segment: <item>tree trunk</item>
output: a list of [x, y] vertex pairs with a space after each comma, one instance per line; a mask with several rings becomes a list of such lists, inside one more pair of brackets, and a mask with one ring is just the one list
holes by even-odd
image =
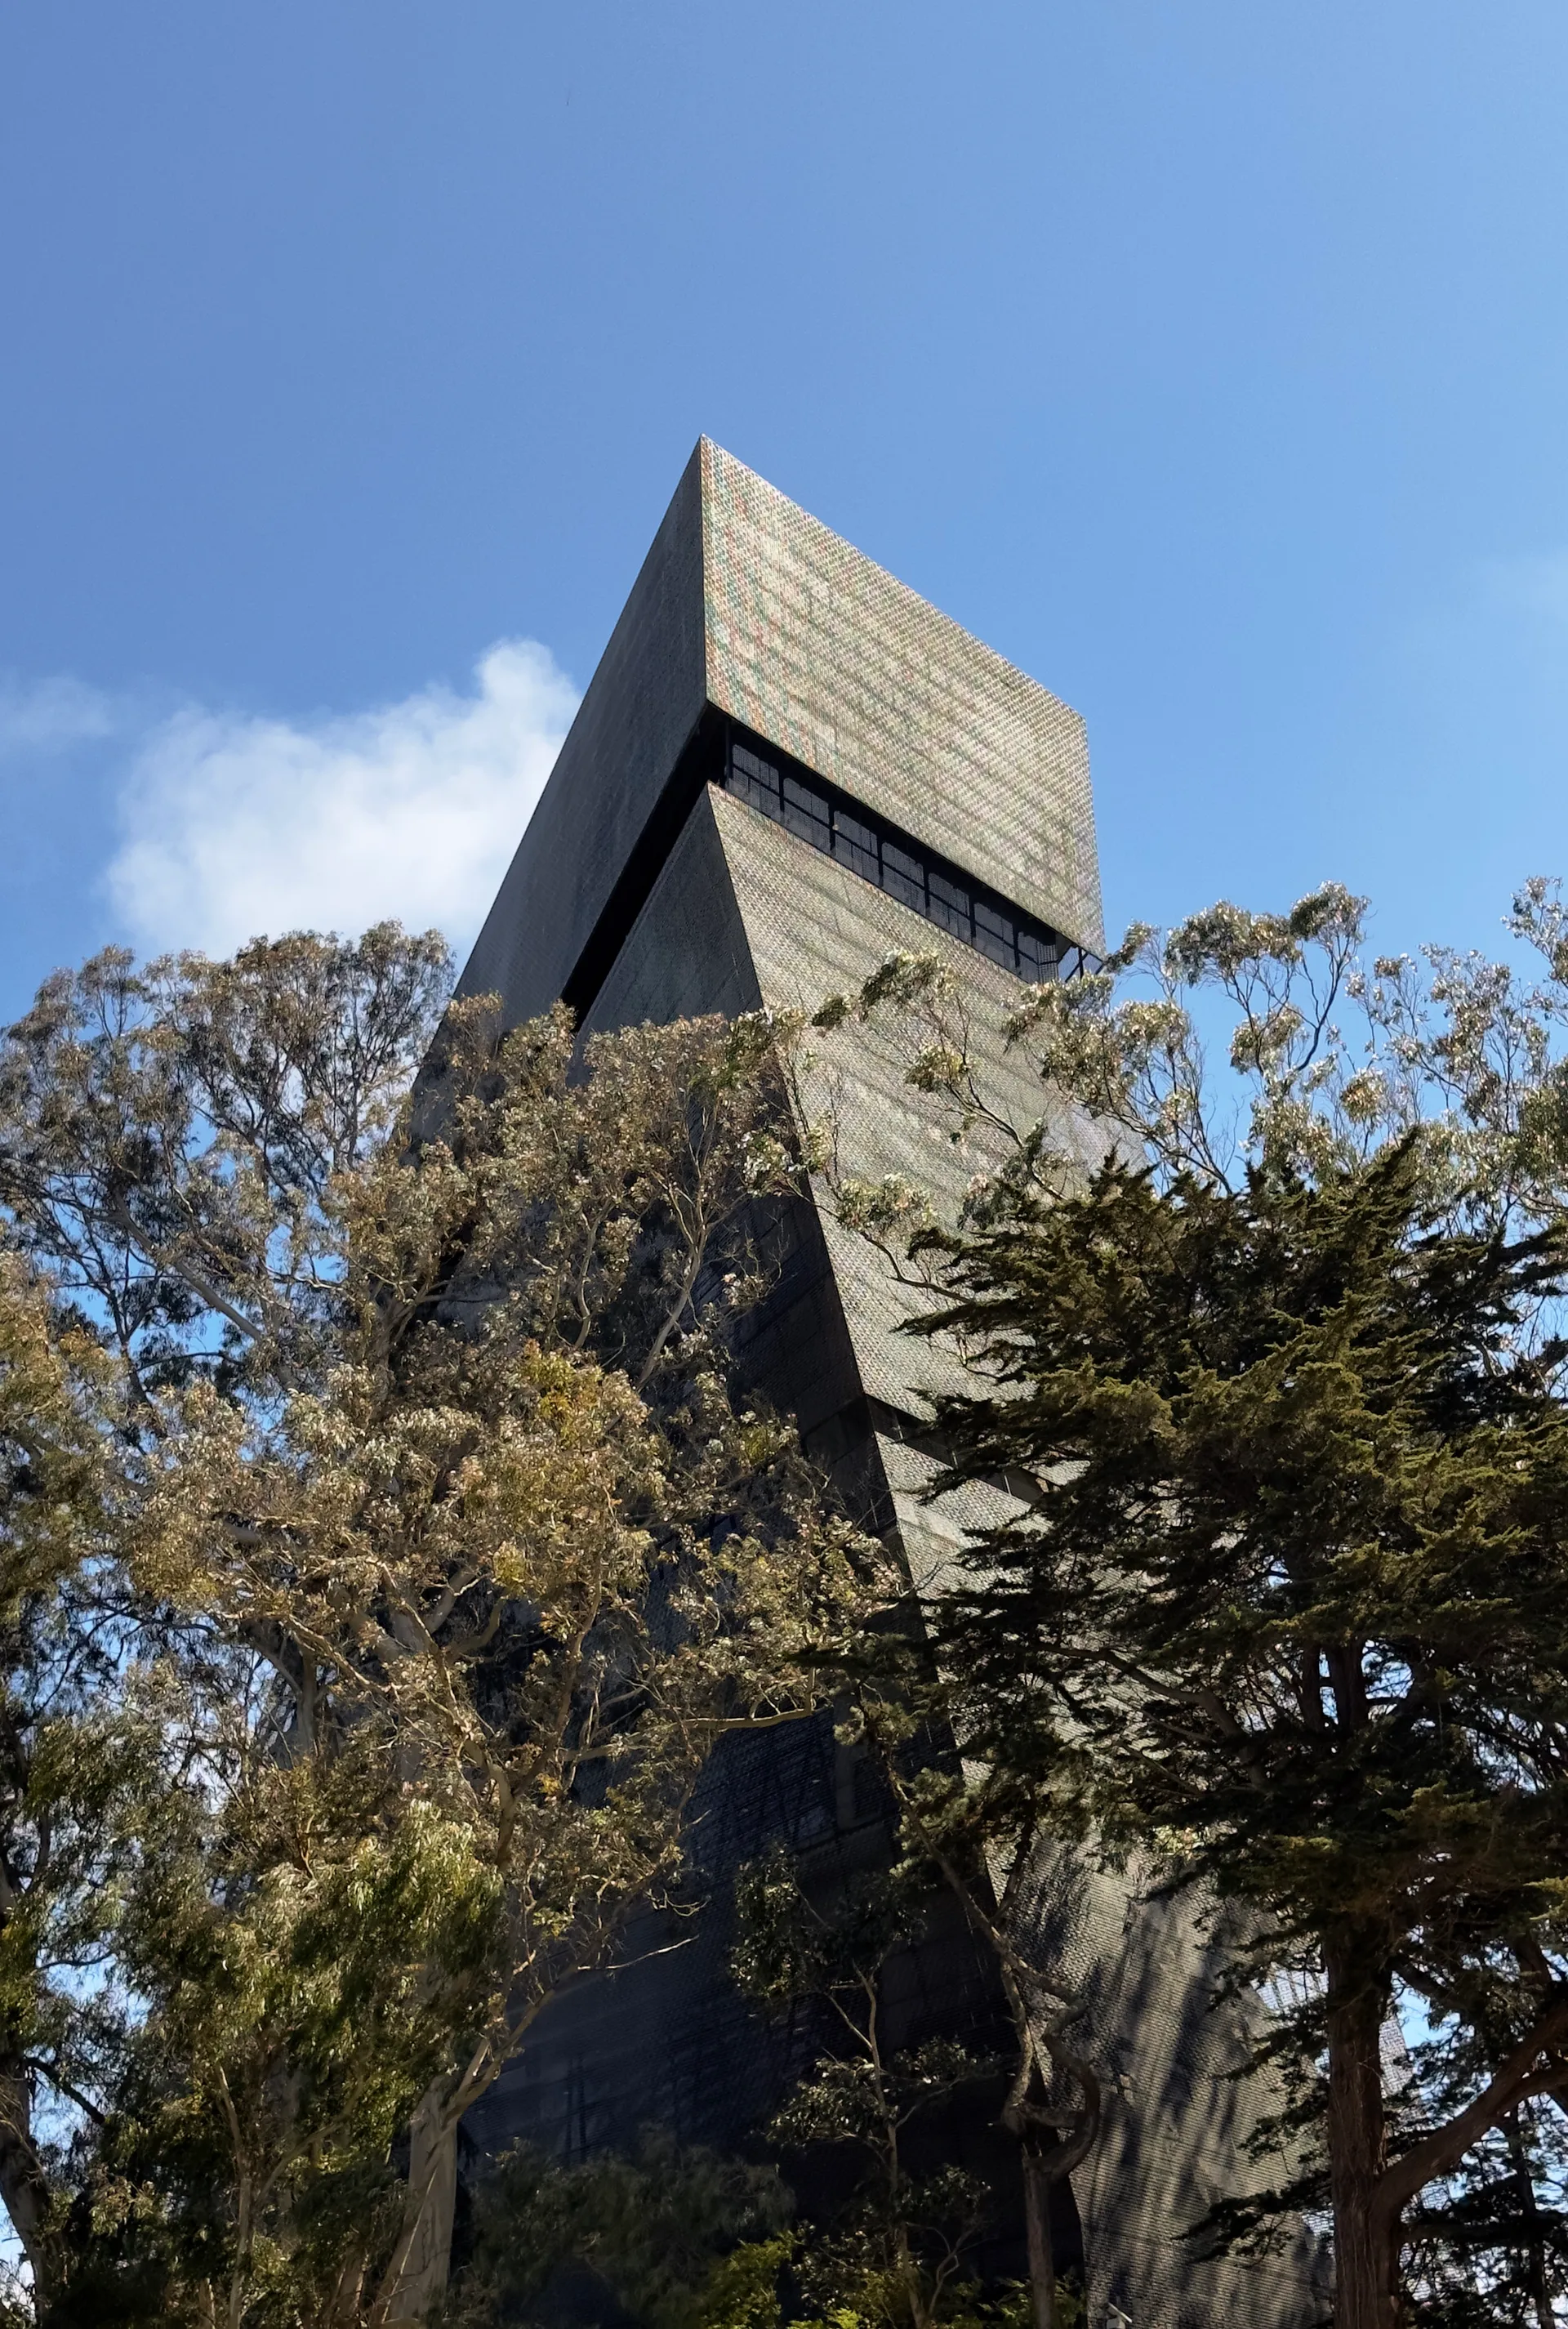
[[409, 2169], [404, 2219], [391, 2264], [379, 2293], [374, 2315], [378, 2329], [407, 2329], [424, 2321], [446, 2290], [456, 2196], [457, 2124], [448, 2118], [450, 2082], [443, 2081], [427, 2090], [411, 2121]]
[[1028, 2257], [1031, 2288], [1033, 2329], [1056, 2329], [1056, 2280], [1050, 2215], [1051, 2175], [1035, 2144], [1027, 2141], [1021, 2150]]
[[1398, 2329], [1400, 2308], [1398, 2269], [1400, 2230], [1398, 2216], [1377, 2205], [1377, 2192], [1385, 2165], [1385, 2127], [1380, 2040], [1385, 2002], [1380, 1989], [1329, 1962], [1328, 2011], [1329, 2097], [1327, 2127], [1335, 2250], [1335, 2329]]
[[[1049, 2029], [1038, 2037], [1016, 1976], [1004, 1963], [1004, 1979], [1020, 2037], [1021, 2062], [1001, 2115], [1001, 2122], [1019, 2141], [1033, 2329], [1056, 2329], [1057, 2287], [1050, 2214], [1052, 2191], [1087, 2155], [1099, 2133], [1103, 2098], [1098, 2077], [1085, 2060], [1071, 2052]], [[1066, 2112], [1065, 2131], [1048, 2100], [1051, 2073], [1067, 2075], [1078, 2087], [1077, 2107]], [[1031, 2102], [1030, 2089], [1039, 2080], [1042, 2101]]]
[[925, 2298], [920, 2268], [912, 2249], [906, 2226], [900, 2222], [895, 2232], [895, 2277], [903, 2287], [913, 2329], [930, 2329], [930, 2313]]
[[35, 2302], [41, 2311], [54, 2292], [56, 2255], [49, 2227], [51, 2190], [32, 2136], [32, 2086], [25, 2067], [14, 2056], [0, 2056], [0, 2195], [32, 2274]]
[[1529, 2292], [1536, 2318], [1537, 2329], [1554, 2329], [1554, 2313], [1547, 2278], [1544, 2233], [1528, 2155], [1519, 2112], [1516, 2108], [1504, 2121], [1504, 2132], [1519, 2197], [1520, 2214], [1526, 2227], [1526, 2256]]

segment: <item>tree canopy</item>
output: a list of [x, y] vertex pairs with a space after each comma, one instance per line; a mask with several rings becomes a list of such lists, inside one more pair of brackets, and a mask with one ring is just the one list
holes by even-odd
[[[1281, 2004], [1274, 2049], [1317, 2063], [1280, 2204], [1332, 2206], [1339, 2323], [1384, 2329], [1399, 2318], [1404, 2211], [1535, 2098], [1568, 2098], [1563, 1608], [1568, 1600], [1563, 1508], [1564, 1069], [1568, 948], [1555, 893], [1535, 884], [1512, 918], [1544, 965], [1535, 984], [1478, 958], [1364, 963], [1361, 902], [1329, 889], [1278, 918], [1217, 907], [1166, 937], [1136, 929], [1099, 976], [1025, 997], [1007, 1032], [1032, 1053], [1054, 1105], [1018, 1123], [985, 1082], [961, 995], [935, 958], [899, 958], [820, 1015], [830, 1029], [855, 1019], [904, 1049], [906, 1074], [962, 1143], [981, 1138], [993, 1160], [945, 1224], [915, 1190], [846, 1188], [840, 1200], [925, 1297], [915, 1328], [953, 1344], [969, 1377], [932, 1415], [933, 1495], [974, 1481], [1010, 1493], [1009, 1516], [972, 1534], [956, 1580], [923, 1612], [938, 1667], [930, 1693], [965, 1745], [967, 1777], [927, 1781], [919, 1816], [1008, 1870], [1042, 1837], [1076, 1837], [1147, 1884], [1195, 1888], [1254, 1910], [1235, 1970]], [[1385, 2032], [1397, 2015], [1444, 2079], [1390, 2079]], [[1229, 1012], [1228, 1055], [1216, 1071], [1201, 1037]]]
[[[579, 1058], [565, 1015], [503, 1034], [490, 1005], [442, 1006], [443, 950], [383, 929], [353, 947], [305, 938], [137, 970], [117, 956], [50, 985], [0, 1059], [0, 1185], [23, 1277], [6, 1289], [19, 1451], [8, 1478], [7, 1604], [99, 1667], [89, 1731], [111, 1709], [131, 1778], [82, 1731], [66, 1759], [70, 1811], [22, 1814], [11, 1867], [64, 1933], [99, 1900], [109, 1969], [89, 1991], [52, 1981], [44, 1911], [12, 1914], [10, 2079], [19, 2136], [0, 2173], [46, 2318], [391, 2323], [426, 2316], [447, 2280], [459, 2125], [564, 1984], [611, 1962], [629, 1927], [681, 1881], [690, 1794], [716, 1742], [737, 1728], [799, 1720], [819, 1703], [818, 1649], [864, 1591], [866, 1549], [834, 1514], [784, 1425], [731, 1392], [730, 1327], [762, 1286], [752, 1224], [794, 1186], [769, 1025], [713, 1022], [597, 1038]], [[47, 2159], [26, 2134], [41, 2088], [63, 2134]], [[14, 1654], [29, 1687], [45, 1679], [31, 1640]], [[70, 1674], [52, 1702], [75, 1720]]]
[[[577, 1039], [563, 1014], [508, 1032], [491, 1003], [448, 1004], [445, 948], [390, 929], [137, 966], [117, 953], [52, 980], [0, 1048], [0, 2191], [26, 2259], [18, 2312], [47, 2324], [175, 2322], [379, 2329], [430, 2319], [449, 2287], [460, 2124], [567, 1984], [613, 1964], [636, 1923], [683, 1897], [693, 1790], [721, 1739], [822, 1708], [882, 1753], [905, 1854], [893, 1872], [817, 1901], [779, 1860], [743, 1883], [742, 1979], [769, 2010], [812, 1998], [842, 2032], [776, 2123], [778, 2142], [848, 2140], [868, 2161], [864, 2220], [803, 2255], [765, 2174], [658, 2150], [580, 2175], [520, 2155], [501, 2178], [521, 2210], [464, 2302], [504, 2286], [526, 2309], [556, 2262], [585, 2259], [650, 2319], [777, 2322], [781, 2270], [826, 2306], [919, 2323], [965, 2312], [979, 2192], [907, 2176], [904, 2128], [980, 2067], [953, 2051], [893, 2058], [881, 2042], [883, 1962], [941, 1876], [993, 1947], [1020, 2042], [1005, 2117], [1023, 2145], [1037, 2322], [1054, 2318], [1048, 2191], [1097, 2138], [1103, 2079], [1073, 2035], [1074, 2002], [1015, 1914], [1032, 1854], [1071, 1843], [1140, 1886], [1226, 1904], [1231, 1982], [1269, 2000], [1269, 2057], [1294, 2079], [1272, 2191], [1228, 2218], [1332, 2214], [1341, 2327], [1548, 2318], [1568, 2258], [1543, 2189], [1568, 2110], [1564, 1296], [1568, 1257], [1568, 927], [1554, 891], [1533, 884], [1512, 918], [1538, 974], [1454, 956], [1366, 963], [1360, 902], [1330, 888], [1280, 917], [1216, 907], [1166, 937], [1136, 929], [1099, 976], [1019, 995], [1004, 1035], [1039, 1073], [1039, 1114], [1018, 1122], [985, 1080], [963, 991], [935, 957], [895, 957], [819, 1023], [901, 1051], [918, 1103], [977, 1167], [956, 1217], [903, 1183], [844, 1184], [812, 1104], [812, 1040], [762, 1015]], [[915, 1625], [887, 1622], [896, 1579], [735, 1367], [736, 1324], [767, 1290], [771, 1226], [812, 1175], [908, 1284], [913, 1325], [960, 1363], [925, 1435], [934, 1495], [983, 1484], [994, 1511]], [[663, 2273], [632, 2221], [656, 2176], [692, 2197], [683, 2261]], [[1229, 1014], [1217, 1070], [1201, 1037]]]

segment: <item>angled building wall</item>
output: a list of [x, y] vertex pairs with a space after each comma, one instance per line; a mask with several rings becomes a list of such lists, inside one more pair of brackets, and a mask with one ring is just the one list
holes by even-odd
[[1103, 942], [1085, 733], [1080, 716], [705, 438], [689, 462], [463, 976], [464, 992], [502, 993], [514, 1019], [530, 1017], [568, 990], [606, 914], [623, 937], [635, 906], [616, 890], [644, 859], [662, 864], [700, 785], [690, 755], [706, 710], [728, 715], [1037, 917], [1094, 949]]
[[[1038, 1113], [1039, 1089], [996, 1033], [1023, 976], [1052, 976], [1103, 946], [1085, 737], [1079, 716], [705, 439], [688, 466], [463, 977], [463, 992], [500, 992], [513, 1023], [567, 997], [588, 1028], [805, 1004], [859, 983], [892, 950], [941, 952], [970, 1000], [993, 1086]], [[1143, 2329], [1207, 2329], [1221, 2321], [1294, 2329], [1318, 2312], [1303, 2256], [1252, 2266], [1203, 2261], [1186, 2234], [1238, 2173], [1250, 2093], [1236, 2083], [1244, 2032], [1209, 2007], [1213, 1967], [1187, 1911], [1146, 1908], [1064, 1859], [1046, 1861], [1037, 1884], [1039, 1932], [1089, 2002], [1084, 2033], [1110, 2071], [1105, 2138], [1074, 2180], [1095, 2326], [1120, 2313]], [[704, 1792], [701, 1851], [718, 1903], [685, 1950], [585, 1986], [556, 2006], [475, 2120], [482, 2143], [523, 2134], [575, 2150], [629, 2143], [653, 2119], [691, 2140], [734, 2144], [757, 2125], [801, 2069], [799, 2039], [758, 2023], [728, 1983], [724, 1873], [777, 1837], [850, 1868], [886, 1849], [882, 1806], [862, 1799], [826, 1724], [726, 1750]], [[870, 1248], [802, 1204], [777, 1284], [751, 1327], [743, 1363], [873, 1525], [897, 1532], [915, 1575], [935, 1589], [975, 1513], [965, 1502], [921, 1503], [928, 1466], [914, 1444], [926, 1396], [948, 1378], [941, 1353], [900, 1333], [904, 1300]], [[897, 1065], [846, 1031], [831, 1042], [846, 1169], [870, 1177], [900, 1172], [956, 1199], [983, 1155], [957, 1153], [916, 1106]], [[956, 1917], [900, 1970], [900, 2017], [910, 2034], [991, 2027], [1000, 2011], [994, 1980]], [[953, 2140], [1008, 2190], [1009, 2153], [988, 2125], [968, 2124]], [[997, 2259], [1021, 2269], [1017, 2237]]]
[[800, 761], [1039, 918], [1094, 949], [1103, 946], [1086, 736], [1078, 714], [723, 451], [705, 441], [700, 449], [709, 700]]

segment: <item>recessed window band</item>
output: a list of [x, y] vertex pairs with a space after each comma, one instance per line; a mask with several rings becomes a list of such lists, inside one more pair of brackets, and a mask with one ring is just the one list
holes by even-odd
[[1027, 983], [1040, 984], [1098, 969], [1098, 959], [1065, 937], [960, 879], [953, 870], [928, 857], [908, 835], [897, 833], [859, 804], [846, 807], [812, 781], [809, 771], [776, 766], [750, 745], [731, 738], [726, 770], [726, 788]]

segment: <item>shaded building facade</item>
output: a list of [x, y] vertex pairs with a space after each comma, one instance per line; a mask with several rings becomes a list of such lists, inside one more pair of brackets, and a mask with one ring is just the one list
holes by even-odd
[[[1086, 737], [1079, 715], [706, 439], [683, 475], [465, 972], [462, 992], [500, 994], [511, 1024], [566, 1000], [586, 1029], [803, 1005], [858, 985], [892, 951], [941, 954], [967, 1000], [986, 1073], [1023, 1119], [1040, 1111], [1040, 1089], [999, 1032], [1021, 983], [1075, 975], [1103, 946]], [[1059, 2237], [1068, 2254], [1082, 2238], [1092, 2320], [1174, 2329], [1232, 2321], [1290, 2329], [1315, 2315], [1304, 2252], [1249, 2265], [1205, 2259], [1188, 2232], [1236, 2178], [1252, 2092], [1236, 2082], [1244, 2032], [1212, 2010], [1208, 1945], [1189, 1915], [1056, 1857], [1041, 1865], [1033, 1909], [1041, 1943], [1087, 2002], [1082, 2032], [1107, 2072], [1107, 2128], [1063, 2202]], [[684, 1947], [584, 1985], [554, 2005], [475, 2119], [485, 2145], [523, 2134], [571, 2155], [630, 2145], [650, 2121], [721, 2147], [746, 2140], [810, 2059], [811, 2030], [758, 2020], [728, 1982], [726, 1873], [776, 1841], [838, 1871], [874, 1864], [887, 1844], [885, 1806], [824, 1722], [731, 1743], [717, 1759], [699, 1807], [694, 1852], [715, 1900]], [[787, 1413], [861, 1520], [897, 1540], [917, 1580], [935, 1580], [984, 1508], [983, 1494], [925, 1504], [924, 1399], [950, 1377], [941, 1351], [899, 1334], [904, 1299], [874, 1250], [812, 1205], [795, 1208], [767, 1302], [749, 1323], [741, 1361], [756, 1388]], [[955, 1200], [978, 1160], [954, 1150], [887, 1054], [845, 1038], [832, 1063], [844, 1169], [865, 1178], [900, 1173]], [[997, 1983], [954, 1913], [888, 1972], [893, 2041], [1001, 2032]], [[990, 2098], [945, 2130], [949, 2148], [991, 2179], [1008, 2216], [1017, 2176]], [[993, 2246], [993, 2269], [1022, 2269], [1017, 2222]]]

